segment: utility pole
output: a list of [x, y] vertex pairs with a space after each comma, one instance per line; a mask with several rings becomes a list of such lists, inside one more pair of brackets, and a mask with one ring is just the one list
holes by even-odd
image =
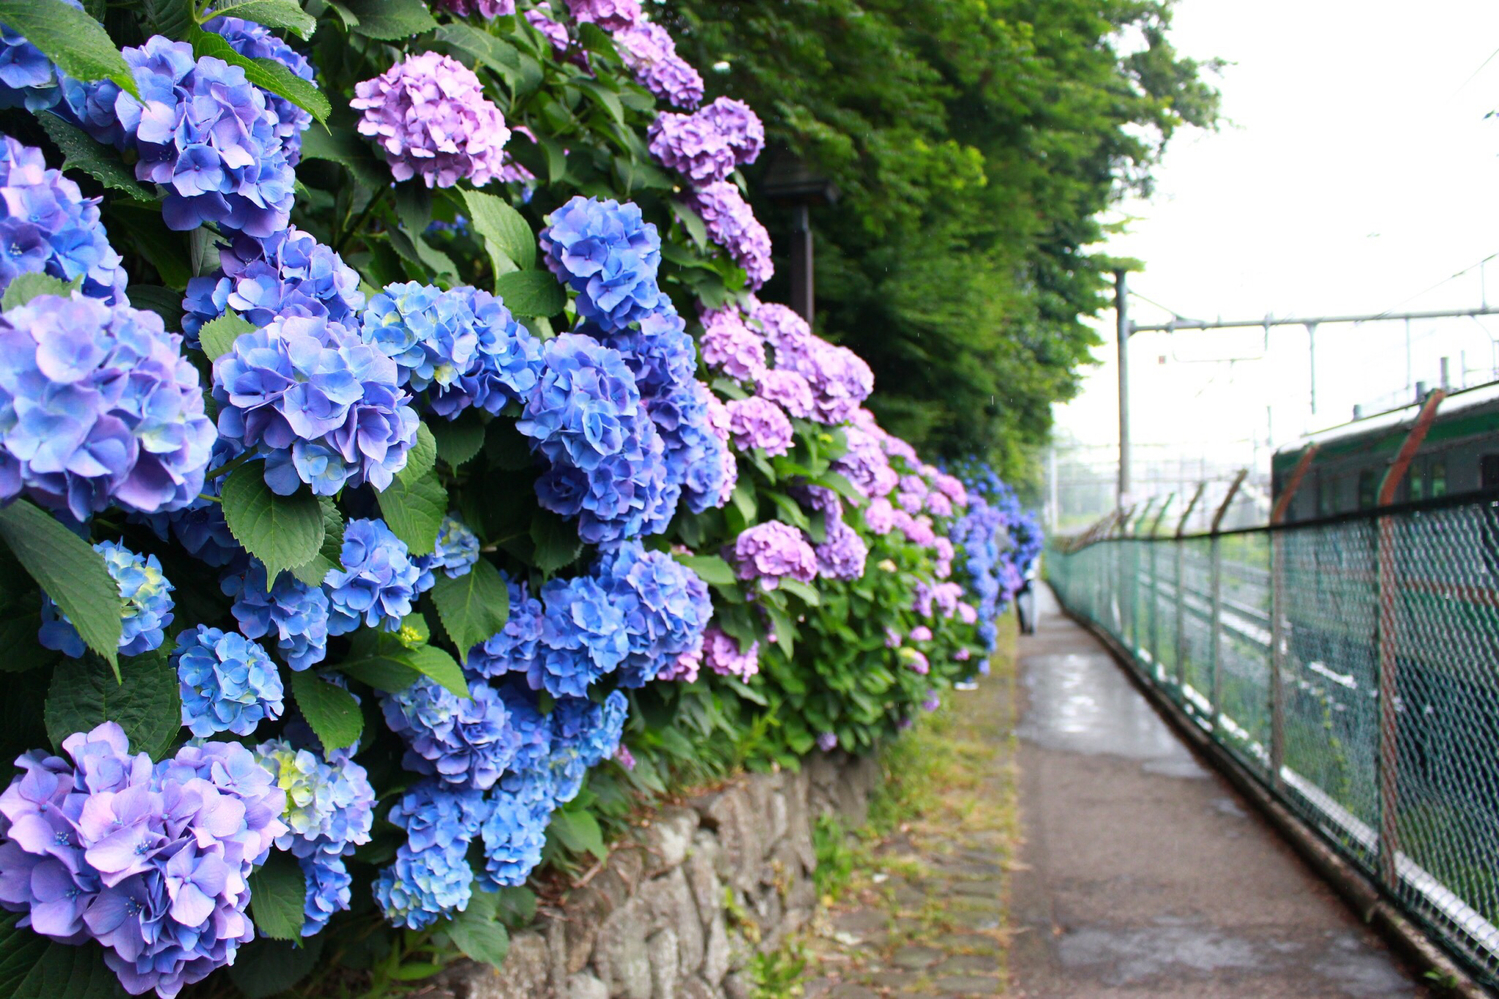
[[1119, 399], [1119, 454], [1116, 504], [1119, 509], [1123, 509], [1129, 500], [1131, 488], [1130, 467], [1130, 441], [1128, 375], [1128, 343], [1130, 328], [1127, 310], [1127, 294], [1126, 271], [1119, 269], [1114, 272], [1118, 357]]

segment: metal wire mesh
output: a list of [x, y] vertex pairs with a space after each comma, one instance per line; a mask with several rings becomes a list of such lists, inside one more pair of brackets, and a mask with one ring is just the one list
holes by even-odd
[[1488, 985], [1499, 985], [1499, 503], [1486, 501], [1396, 510], [1333, 522], [1188, 538], [1116, 538], [1047, 552], [1046, 573], [1065, 608], [1109, 633], [1129, 653], [1138, 672], [1170, 697], [1277, 795], [1462, 958]]

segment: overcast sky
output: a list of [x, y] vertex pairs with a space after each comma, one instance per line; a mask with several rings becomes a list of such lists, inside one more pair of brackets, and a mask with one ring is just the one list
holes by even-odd
[[[1499, 103], [1499, 6], [1491, 0], [1430, 0], [1424, 3], [1265, 0], [1251, 4], [1209, 0], [1179, 0], [1172, 37], [1183, 54], [1231, 61], [1219, 81], [1226, 123], [1219, 133], [1180, 132], [1167, 152], [1153, 198], [1124, 205], [1131, 232], [1110, 239], [1108, 253], [1141, 258], [1147, 268], [1130, 279], [1132, 289], [1185, 317], [1230, 319], [1477, 307], [1481, 297], [1479, 268], [1454, 280], [1443, 280], [1499, 250], [1499, 117], [1484, 119]], [[1404, 396], [1408, 378], [1405, 326], [1399, 322], [1360, 326], [1320, 326], [1316, 336], [1317, 413], [1310, 413], [1308, 338], [1299, 326], [1264, 332], [1140, 334], [1131, 340], [1133, 436], [1138, 443], [1171, 445], [1182, 454], [1241, 453], [1248, 462], [1250, 438], [1284, 444], [1304, 431], [1346, 422], [1355, 403], [1370, 411]], [[1499, 317], [1412, 323], [1411, 381], [1437, 381], [1440, 357], [1447, 356], [1454, 384], [1465, 361], [1469, 385], [1499, 378]], [[1106, 363], [1090, 371], [1082, 398], [1056, 409], [1059, 431], [1099, 445], [1118, 441], [1112, 312], [1098, 323], [1109, 342], [1097, 352]], [[1130, 314], [1137, 323], [1163, 322], [1171, 314], [1134, 297]], [[1498, 258], [1487, 265], [1488, 298], [1499, 306]]]

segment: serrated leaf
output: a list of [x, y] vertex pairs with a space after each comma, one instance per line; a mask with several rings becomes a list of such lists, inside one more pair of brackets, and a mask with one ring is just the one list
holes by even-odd
[[624, 126], [624, 113], [618, 94], [594, 80], [579, 79], [573, 82], [576, 86], [580, 87], [586, 96], [602, 108], [615, 124], [620, 126]]
[[32, 578], [58, 605], [71, 621], [86, 645], [114, 667], [118, 664], [122, 603], [117, 585], [108, 572], [102, 555], [48, 514], [28, 501], [20, 500], [0, 510], [0, 536]]
[[99, 143], [90, 136], [53, 115], [43, 114], [37, 119], [64, 156], [63, 170], [79, 169], [87, 173], [108, 188], [120, 191], [137, 201], [150, 202], [157, 199], [151, 189], [140, 183], [114, 150]]
[[314, 83], [301, 78], [281, 63], [265, 58], [250, 58], [240, 54], [221, 36], [194, 26], [189, 33], [195, 56], [211, 56], [242, 68], [249, 83], [282, 97], [311, 114], [319, 123], [326, 123], [332, 109], [328, 99]]
[[596, 24], [591, 22], [584, 22], [578, 26], [578, 38], [579, 42], [585, 50], [613, 58], [619, 58], [619, 54], [611, 36]]
[[202, 349], [211, 362], [232, 349], [235, 341], [242, 334], [254, 331], [257, 327], [231, 310], [200, 327], [199, 338]]
[[358, 183], [369, 189], [378, 190], [390, 182], [389, 170], [373, 154], [368, 144], [357, 135], [353, 113], [342, 109], [330, 118], [327, 129], [309, 129], [302, 137], [302, 159], [317, 159], [337, 163], [347, 169]]
[[256, 462], [238, 467], [230, 473], [222, 488], [222, 508], [229, 529], [242, 546], [265, 564], [268, 578], [273, 579], [282, 571], [304, 565], [319, 555], [325, 536], [323, 513], [317, 497], [304, 487], [290, 496], [279, 496], [264, 482], [262, 463]]
[[126, 999], [126, 993], [116, 977], [103, 962], [102, 948], [62, 944], [37, 935], [33, 930], [14, 927], [22, 914], [0, 913], [0, 995], [13, 999]]
[[512, 45], [488, 33], [462, 22], [452, 22], [439, 26], [436, 39], [469, 56], [504, 77], [508, 82], [512, 81], [520, 66], [519, 52]]
[[456, 468], [471, 460], [480, 452], [484, 445], [486, 430], [486, 424], [479, 415], [478, 410], [468, 409], [455, 420], [435, 420], [431, 425], [431, 431], [436, 441], [437, 455], [451, 467]]
[[358, 18], [358, 24], [352, 27], [351, 32], [382, 41], [394, 41], [407, 39], [415, 35], [434, 29], [438, 26], [421, 0], [343, 0], [342, 5], [354, 16]]
[[715, 555], [676, 555], [676, 560], [690, 569], [709, 585], [733, 585], [738, 581], [734, 570], [722, 557]]
[[682, 222], [692, 240], [700, 250], [707, 251], [709, 243], [706, 225], [700, 214], [681, 202], [672, 201], [672, 211]]
[[145, 752], [160, 760], [181, 732], [182, 714], [179, 680], [166, 655], [159, 650], [145, 655], [121, 658], [118, 678], [98, 657], [66, 658], [54, 670], [45, 708], [45, 725], [54, 747], [75, 733], [88, 731], [109, 720], [120, 725], [129, 740], [132, 752]]
[[555, 833], [568, 849], [578, 853], [589, 852], [602, 861], [609, 855], [603, 841], [602, 830], [596, 819], [590, 812], [579, 809], [562, 809], [553, 813], [548, 832]]
[[396, 474], [397, 480], [406, 483], [421, 479], [434, 467], [438, 454], [437, 442], [435, 436], [426, 422], [419, 423], [415, 445], [408, 450], [406, 466]]
[[[463, 193], [472, 228], [490, 244], [492, 250], [500, 253], [521, 271], [535, 269], [537, 246], [537, 239], [524, 217], [500, 197], [466, 189]], [[555, 313], [525, 313], [550, 315]]]
[[235, 961], [226, 971], [229, 978], [248, 999], [268, 999], [297, 985], [316, 967], [322, 952], [324, 935], [317, 935], [294, 942], [259, 938], [240, 948]]
[[296, 858], [290, 854], [273, 850], [263, 865], [249, 875], [250, 901], [250, 914], [258, 932], [271, 939], [291, 941], [299, 939], [305, 918], [304, 911], [306, 888], [305, 876]]
[[230, 16], [257, 23], [271, 29], [291, 31], [304, 39], [310, 38], [316, 29], [316, 19], [302, 10], [296, 0], [242, 0], [214, 7], [212, 17]]
[[385, 521], [395, 535], [406, 543], [412, 556], [427, 555], [433, 553], [442, 522], [448, 510], [447, 492], [435, 476], [430, 473], [409, 483], [396, 478], [386, 490], [378, 494], [378, 501]]
[[50, 275], [34, 272], [29, 272], [16, 275], [5, 289], [3, 297], [0, 297], [0, 310], [6, 311], [26, 304], [34, 298], [43, 295], [51, 295], [68, 298], [74, 290], [81, 287], [82, 277], [77, 278], [70, 282], [65, 282]]
[[799, 597], [802, 601], [810, 606], [819, 606], [821, 602], [821, 596], [815, 587], [801, 581], [787, 577], [782, 577], [778, 583], [778, 587]]
[[171, 39], [184, 39], [193, 24], [193, 14], [192, 0], [141, 0], [141, 5], [150, 33], [159, 34]]
[[516, 316], [536, 316], [549, 317], [562, 313], [567, 305], [566, 292], [549, 271], [541, 270], [526, 270], [497, 275], [494, 285], [494, 293]]
[[480, 558], [467, 574], [452, 579], [440, 572], [431, 591], [432, 600], [444, 628], [460, 653], [466, 655], [468, 650], [503, 630], [509, 615], [509, 598], [508, 589], [498, 570], [486, 559]]
[[504, 961], [509, 949], [509, 935], [505, 927], [497, 919], [497, 897], [481, 891], [474, 894], [465, 910], [454, 915], [444, 928], [454, 944], [471, 960], [499, 967]]
[[323, 680], [310, 671], [292, 672], [291, 679], [292, 693], [303, 716], [327, 752], [353, 746], [360, 736], [363, 728], [363, 717], [358, 701], [346, 690]]
[[447, 652], [429, 645], [421, 645], [411, 649], [388, 642], [381, 642], [366, 651], [346, 658], [338, 667], [341, 671], [379, 690], [393, 692], [404, 690], [420, 675], [425, 675], [463, 699], [470, 696], [466, 679], [459, 664]]
[[110, 80], [138, 100], [140, 96], [128, 65], [101, 24], [84, 11], [57, 0], [0, 0], [0, 22], [32, 44], [68, 75], [83, 81]]
[[319, 586], [330, 572], [341, 568], [342, 547], [345, 527], [342, 516], [330, 497], [318, 497], [324, 524], [324, 538], [317, 557], [290, 570], [294, 577], [308, 586]]
[[530, 535], [534, 545], [533, 560], [536, 566], [549, 575], [575, 561], [581, 553], [582, 543], [578, 535], [576, 525], [547, 510], [537, 510], [532, 519]]
[[133, 284], [128, 288], [131, 307], [152, 311], [162, 317], [166, 329], [170, 331], [180, 331], [183, 313], [181, 292], [157, 285], [139, 285]]

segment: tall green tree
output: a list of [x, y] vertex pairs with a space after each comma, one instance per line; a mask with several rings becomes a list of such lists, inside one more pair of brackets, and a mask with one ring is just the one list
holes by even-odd
[[[757, 193], [766, 165], [778, 153], [795, 155], [835, 184], [842, 195], [836, 206], [815, 210], [818, 326], [822, 334], [857, 349], [874, 367], [881, 391], [872, 402], [884, 426], [950, 457], [988, 455], [1007, 479], [1023, 481], [1032, 471], [1032, 456], [1050, 432], [1050, 403], [1072, 397], [1096, 339], [1083, 320], [1103, 309], [1110, 262], [1097, 247], [1106, 234], [1100, 213], [1131, 191], [1149, 191], [1151, 172], [1169, 139], [1182, 125], [1214, 126], [1219, 95], [1204, 78], [1218, 66], [1179, 56], [1169, 40], [1172, 0], [666, 0], [683, 55], [709, 72], [709, 92], [743, 98], [764, 116], [772, 148], [750, 174], [752, 201], [774, 236], [789, 233], [789, 216]], [[769, 295], [784, 297], [786, 261], [779, 259], [781, 274]]]

